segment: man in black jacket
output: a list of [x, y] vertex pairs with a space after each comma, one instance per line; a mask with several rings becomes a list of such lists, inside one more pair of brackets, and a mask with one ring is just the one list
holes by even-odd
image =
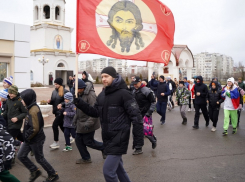
[[73, 85], [73, 80], [72, 76], [69, 76], [69, 78], [67, 82], [68, 88], [69, 86], [69, 91], [71, 92]]
[[216, 128], [218, 120], [219, 112], [221, 103], [224, 101], [221, 96], [221, 90], [219, 88], [218, 82], [214, 81], [213, 80], [211, 84], [211, 88], [208, 92], [207, 97], [207, 103], [209, 103], [209, 115], [210, 119], [213, 123], [213, 129], [212, 127], [211, 131], [216, 131]]
[[199, 128], [199, 124], [200, 110], [200, 108], [202, 112], [206, 122], [206, 128], [209, 124], [209, 118], [207, 108], [206, 97], [208, 93], [208, 89], [206, 85], [203, 83], [203, 79], [202, 76], [197, 76], [196, 81], [198, 82], [195, 85], [194, 91], [195, 101], [195, 111], [194, 124], [193, 129], [197, 129]]
[[28, 110], [28, 114], [26, 118], [25, 117], [24, 133], [23, 131], [24, 142], [21, 147], [18, 153], [18, 158], [25, 166], [31, 173], [31, 175], [29, 179], [30, 182], [34, 182], [41, 174], [41, 172], [33, 162], [27, 157], [29, 152], [33, 151], [34, 154], [37, 162], [43, 167], [48, 174], [48, 177], [45, 182], [53, 182], [58, 180], [59, 178], [58, 174], [55, 171], [52, 166], [48, 163], [44, 157], [43, 151], [43, 147], [45, 139], [45, 135], [43, 129], [44, 125], [44, 121], [39, 107], [36, 103], [36, 95], [35, 91], [31, 89], [27, 89], [21, 93], [22, 101], [23, 105], [25, 105]]
[[102, 138], [104, 145], [104, 152], [107, 156], [104, 164], [103, 171], [105, 179], [108, 182], [117, 181], [130, 182], [130, 180], [126, 172], [123, 167], [122, 155], [127, 153], [128, 146], [130, 134], [130, 128], [133, 123], [133, 149], [141, 149], [144, 143], [143, 124], [141, 115], [138, 106], [131, 93], [127, 90], [127, 86], [126, 84], [120, 75], [116, 73], [116, 70], [112, 67], [107, 67], [102, 70], [101, 74], [102, 80], [104, 87], [103, 91], [98, 95], [97, 100], [94, 106], [91, 106], [85, 102], [80, 98], [75, 98], [75, 104], [79, 110], [80, 109], [86, 114], [92, 117], [100, 117], [102, 132]]
[[[50, 145], [50, 148], [54, 149], [59, 148], [59, 142], [58, 144], [59, 138], [59, 126], [63, 133], [64, 132], [63, 123], [63, 119], [64, 117], [62, 113], [61, 114], [57, 107], [59, 104], [64, 103], [64, 94], [68, 92], [63, 86], [63, 79], [61, 78], [56, 78], [54, 81], [55, 89], [52, 93], [51, 97], [52, 98], [47, 101], [50, 105], [54, 106], [53, 107], [53, 114], [55, 115], [55, 119], [52, 126], [54, 135], [54, 143]], [[73, 140], [72, 140], [71, 143], [75, 141]]]
[[[153, 91], [149, 88], [144, 85], [141, 80], [140, 77], [136, 76], [134, 81], [132, 82], [134, 85], [135, 89], [133, 93], [134, 96], [139, 107], [142, 117], [144, 118], [145, 116], [149, 118], [151, 117], [154, 110], [155, 110], [156, 102], [155, 96]], [[152, 148], [155, 149], [157, 144], [157, 140], [155, 136], [153, 135], [151, 136], [145, 135], [150, 141], [152, 144]], [[143, 153], [142, 150], [142, 149], [138, 150], [135, 150], [133, 154], [135, 155]]]

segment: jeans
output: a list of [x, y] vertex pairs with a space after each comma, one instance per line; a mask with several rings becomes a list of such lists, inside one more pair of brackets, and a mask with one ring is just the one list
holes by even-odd
[[34, 171], [38, 170], [37, 166], [27, 157], [30, 151], [33, 151], [35, 157], [38, 164], [39, 163], [41, 165], [48, 174], [48, 175], [52, 175], [56, 173], [52, 166], [48, 163], [44, 157], [43, 150], [43, 145], [45, 140], [42, 141], [37, 143], [31, 144], [24, 142], [21, 147], [18, 153], [18, 158], [25, 166], [30, 172], [34, 172]]
[[64, 116], [63, 115], [55, 114], [55, 119], [52, 126], [54, 135], [54, 141], [57, 141], [55, 142], [59, 141], [59, 128], [58, 128], [59, 126], [62, 131], [63, 132], [64, 132], [63, 121]]
[[209, 125], [209, 118], [206, 104], [195, 104], [195, 111], [194, 124], [195, 126], [199, 126], [200, 108], [202, 112], [206, 122], [206, 125]]
[[65, 127], [64, 130], [64, 134], [67, 147], [68, 146], [72, 145], [70, 143], [70, 137], [71, 135], [74, 139], [76, 135], [76, 133], [75, 128], [69, 128]]
[[6, 170], [1, 172], [0, 173], [0, 181], [5, 182], [20, 182], [16, 177], [11, 174], [10, 174], [8, 170]]
[[210, 119], [213, 123], [213, 127], [216, 127], [217, 125], [219, 114], [219, 108], [215, 107], [209, 106], [209, 115]]
[[104, 177], [106, 182], [118, 182], [118, 179], [121, 182], [130, 182], [130, 180], [123, 166], [122, 155], [107, 155], [107, 157], [104, 163], [103, 170]]
[[76, 133], [76, 136], [75, 141], [78, 149], [82, 158], [82, 159], [87, 160], [91, 158], [89, 152], [87, 151], [87, 147], [91, 147], [90, 148], [102, 151], [104, 150], [104, 147], [102, 142], [97, 142], [99, 141], [94, 140], [94, 137], [95, 131], [88, 133]]
[[158, 100], [157, 105], [157, 113], [162, 116], [161, 119], [161, 121], [165, 121], [166, 116], [167, 102], [159, 102]]

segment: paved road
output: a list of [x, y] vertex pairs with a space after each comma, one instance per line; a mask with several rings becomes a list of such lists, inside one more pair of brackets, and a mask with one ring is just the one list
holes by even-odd
[[[245, 176], [244, 170], [245, 164], [245, 124], [244, 120], [245, 116], [245, 112], [242, 112], [242, 122], [236, 135], [231, 134], [232, 127], [229, 128], [229, 135], [225, 137], [222, 136], [222, 132], [223, 110], [221, 110], [220, 117], [218, 124], [218, 129], [215, 133], [210, 132], [211, 126], [206, 128], [202, 115], [200, 121], [200, 130], [192, 130], [194, 112], [188, 112], [188, 124], [185, 126], [181, 125], [181, 119], [177, 107], [172, 111], [167, 113], [167, 121], [165, 125], [161, 126], [159, 121], [160, 117], [154, 112], [153, 117], [155, 125], [155, 133], [158, 139], [158, 145], [155, 150], [151, 149], [151, 143], [145, 138], [144, 153], [138, 156], [132, 156], [132, 137], [130, 140], [128, 154], [123, 156], [124, 165], [132, 182], [165, 182], [194, 182], [198, 181], [205, 182], [215, 181], [222, 182], [226, 181], [239, 182], [245, 182]], [[74, 150], [70, 152], [62, 152], [65, 143], [63, 135], [61, 135], [60, 143], [62, 147], [57, 150], [50, 150], [49, 145], [53, 142], [52, 138], [52, 128], [45, 128], [46, 137], [47, 136], [44, 148], [44, 153], [47, 159], [54, 167], [58, 172], [60, 176], [60, 182], [78, 182], [82, 181], [91, 182], [100, 182], [104, 181], [102, 170], [103, 160], [100, 152], [89, 149], [91, 154], [93, 163], [84, 165], [78, 165], [74, 162], [80, 157], [75, 144], [72, 144]], [[11, 172], [23, 182], [28, 181], [29, 173], [17, 159], [17, 163], [11, 171]], [[100, 130], [96, 131], [96, 139], [101, 141]], [[42, 181], [47, 175], [42, 169], [44, 175], [36, 181]], [[30, 157], [33, 161], [35, 157]]]

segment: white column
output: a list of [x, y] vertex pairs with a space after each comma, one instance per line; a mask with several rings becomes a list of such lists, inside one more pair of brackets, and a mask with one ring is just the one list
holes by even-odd
[[163, 75], [163, 72], [164, 64], [160, 64], [162, 63], [158, 64], [158, 76]]
[[149, 62], [147, 63], [148, 65], [148, 80], [151, 80], [151, 75], [152, 77], [154, 63], [153, 62]]
[[186, 68], [187, 72], [187, 78], [189, 81], [192, 77], [192, 68]]

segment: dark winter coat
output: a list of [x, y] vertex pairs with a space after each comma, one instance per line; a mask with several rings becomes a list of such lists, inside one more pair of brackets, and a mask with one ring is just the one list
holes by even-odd
[[156, 102], [155, 96], [152, 90], [144, 85], [142, 83], [142, 85], [139, 89], [135, 89], [133, 93], [134, 96], [139, 107], [142, 117], [146, 116], [144, 115], [151, 116], [154, 110], [155, 110]]
[[154, 93], [156, 97], [157, 93], [157, 89], [158, 81], [154, 79], [151, 79], [148, 83], [148, 85]]
[[86, 75], [86, 78], [85, 79], [81, 79], [86, 83], [90, 83], [91, 84], [93, 89], [94, 89], [93, 83], [89, 80], [88, 81], [89, 74], [85, 71], [84, 71]]
[[108, 155], [119, 155], [126, 154], [127, 152], [130, 134], [131, 122], [133, 125], [133, 148], [138, 148], [142, 147], [144, 143], [143, 122], [138, 105], [137, 104], [131, 93], [127, 89], [127, 85], [119, 74], [113, 81], [112, 85], [107, 87], [100, 93], [94, 106], [91, 106], [80, 98], [75, 100], [75, 103], [78, 109], [81, 109], [83, 112], [92, 117], [100, 117], [101, 124], [102, 130], [102, 137], [105, 148], [104, 152]]
[[36, 93], [31, 89], [27, 89], [21, 93], [21, 96], [25, 103], [28, 110], [28, 113], [25, 119], [25, 121], [23, 133], [24, 141], [31, 144], [36, 143], [38, 143], [44, 140], [45, 140], [45, 135], [43, 130], [44, 126], [44, 122], [41, 111], [39, 107], [36, 103]]
[[73, 120], [76, 113], [76, 108], [74, 104], [72, 103], [68, 103], [64, 104], [64, 107], [61, 112], [64, 113], [62, 112], [66, 112], [66, 115], [64, 115], [64, 120], [63, 127], [71, 128], [75, 128], [75, 126], [73, 124]]
[[[222, 102], [224, 102], [224, 101], [221, 96], [221, 90], [219, 90], [218, 83], [218, 82], [213, 81], [214, 84], [215, 82], [216, 88], [217, 89], [210, 89], [208, 92], [206, 99], [208, 101], [209, 105], [209, 107], [215, 108], [219, 109]], [[216, 103], [219, 102], [219, 104]], [[212, 86], [212, 83], [211, 84]]]
[[[174, 93], [176, 91], [177, 87], [175, 83], [171, 78], [169, 81], [170, 84], [171, 82], [172, 88], [172, 93]], [[187, 88], [188, 88], [188, 87], [187, 86]]]
[[[156, 94], [157, 98], [157, 101], [160, 102], [167, 102], [168, 100], [168, 96], [171, 95], [171, 91], [169, 89], [168, 85], [165, 81], [163, 82], [158, 82], [157, 89], [157, 96]], [[164, 93], [164, 96], [161, 95], [161, 93]]]
[[222, 86], [221, 85], [219, 81], [218, 83], [218, 78], [214, 78], [212, 78], [212, 80], [209, 85], [209, 89], [213, 88], [212, 87], [212, 83], [214, 80], [215, 79], [217, 80], [217, 84], [219, 84], [217, 86], [218, 90], [222, 91], [220, 90], [222, 90]]
[[[82, 110], [78, 109], [76, 110], [76, 114], [74, 118], [74, 124], [76, 127], [76, 133], [89, 133], [96, 130], [100, 128], [100, 125], [99, 118], [91, 117], [84, 113]], [[86, 83], [87, 86], [86, 87], [82, 95], [77, 95], [85, 102], [92, 106], [96, 103], [96, 96], [95, 92], [90, 83]]]
[[[200, 81], [200, 83], [196, 83], [194, 88], [195, 100], [195, 104], [205, 104], [206, 106], [206, 99], [208, 92], [208, 87], [203, 83], [203, 79], [202, 76], [197, 76], [197, 79], [201, 80]], [[200, 92], [200, 96], [197, 96], [197, 92]]]
[[[6, 108], [6, 101], [2, 101], [1, 104], [1, 114], [4, 113], [4, 112]], [[3, 118], [4, 122], [2, 123], [4, 127], [8, 127], [7, 126], [8, 123], [6, 122], [8, 121]]]
[[245, 91], [245, 84], [242, 82], [239, 83], [238, 81], [238, 83], [239, 87]]
[[[14, 141], [13, 137], [5, 130], [2, 124], [0, 124], [0, 173], [4, 171], [4, 162], [2, 161], [6, 160], [8, 161], [13, 159], [15, 154], [14, 144], [13, 146]], [[3, 118], [0, 114], [0, 120], [4, 119]]]
[[[24, 106], [21, 101], [21, 100], [19, 92], [18, 94], [15, 98], [11, 99], [8, 95], [8, 99], [6, 103], [6, 108], [3, 114], [4, 119], [8, 122], [8, 129], [21, 129], [23, 123], [23, 119], [25, 118], [27, 114], [27, 110]], [[14, 118], [15, 116], [18, 120], [16, 123], [12, 122], [11, 119]]]
[[72, 88], [73, 86], [73, 78], [72, 80], [68, 79], [67, 84], [69, 88]]
[[[51, 100], [49, 104], [53, 106], [53, 114], [58, 114], [58, 110], [57, 107], [58, 105], [63, 103], [64, 101], [64, 94], [68, 92], [69, 91], [64, 88], [64, 92], [63, 97], [60, 97], [58, 91], [58, 89], [54, 88], [56, 89], [52, 92], [51, 99]], [[63, 87], [62, 85], [61, 87]]]

